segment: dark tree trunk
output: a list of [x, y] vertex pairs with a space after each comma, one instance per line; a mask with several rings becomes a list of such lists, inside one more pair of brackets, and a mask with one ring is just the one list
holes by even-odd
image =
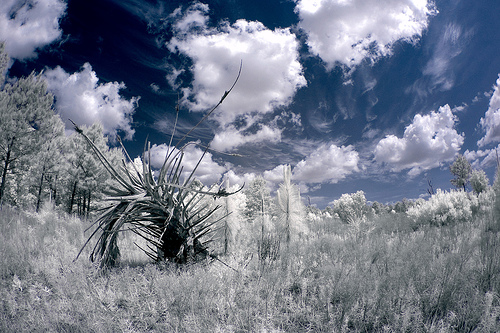
[[45, 176], [45, 166], [42, 170], [41, 174], [40, 181], [38, 189], [37, 200], [36, 208], [36, 212], [38, 212], [40, 208], [43, 185], [43, 181]]
[[85, 216], [87, 208], [86, 207], [86, 189], [85, 191], [84, 189], [79, 198], [79, 202], [81, 202], [81, 205], [80, 216], [83, 217]]
[[87, 208], [86, 217], [88, 217], [90, 212], [91, 202], [91, 191], [89, 188], [88, 192], [87, 201], [88, 199], [87, 204]]
[[52, 199], [53, 201], [56, 206], [57, 206], [58, 203], [57, 198], [57, 173], [54, 177], [54, 181], [53, 186], [51, 183]]
[[0, 186], [0, 209], [2, 206], [6, 184], [6, 178], [9, 166], [11, 162], [10, 156], [11, 158], [12, 147], [14, 143], [14, 138], [13, 138], [7, 148], [7, 153], [5, 158], [3, 171], [2, 174], [2, 178]]
[[74, 183], [72, 192], [68, 209], [68, 213], [71, 214], [73, 209], [75, 196], [76, 194], [77, 185], [78, 181], [75, 181]]
[[9, 158], [10, 152], [8, 152], [8, 154], [4, 164], [2, 175], [2, 178], [0, 188], [0, 207], [2, 206], [5, 188], [5, 184], [6, 180], [7, 169], [9, 165]]

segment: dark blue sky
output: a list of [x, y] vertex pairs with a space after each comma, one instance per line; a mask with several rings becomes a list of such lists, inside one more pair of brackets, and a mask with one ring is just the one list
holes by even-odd
[[[231, 85], [243, 63], [240, 80], [221, 108], [188, 139], [213, 148], [200, 171], [200, 178], [208, 183], [228, 176], [233, 183], [247, 181], [261, 173], [272, 185], [279, 182], [283, 164], [291, 164], [295, 181], [311, 202], [323, 207], [342, 194], [363, 190], [369, 201], [391, 202], [426, 194], [428, 179], [436, 188], [449, 189], [451, 176], [447, 168], [457, 153], [465, 154], [477, 169], [482, 167], [493, 180], [495, 167], [494, 149], [500, 140], [500, 93], [497, 81], [500, 71], [499, 1], [353, 0], [340, 2], [332, 0], [260, 1], [227, 0], [195, 2], [173, 1], [43, 0], [30, 7], [23, 1], [7, 0], [0, 8], [0, 36], [13, 60], [9, 75], [15, 77], [42, 70], [56, 99], [56, 108], [65, 122], [69, 117], [84, 125], [100, 120], [108, 134], [118, 133], [129, 140], [125, 143], [133, 155], [139, 155], [148, 135], [159, 161], [172, 133], [176, 102], [181, 103], [176, 141], [194, 125]], [[188, 147], [187, 156], [196, 160], [202, 148], [193, 145]]]

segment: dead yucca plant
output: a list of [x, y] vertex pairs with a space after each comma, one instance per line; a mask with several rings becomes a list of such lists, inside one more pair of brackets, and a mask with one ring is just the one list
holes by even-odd
[[[119, 140], [130, 167], [124, 161], [119, 168], [113, 166], [87, 136], [75, 124], [75, 129], [84, 137], [97, 156], [116, 181], [117, 186], [110, 187], [107, 200], [111, 203], [94, 222], [96, 227], [81, 250], [95, 237], [99, 237], [90, 257], [92, 261], [99, 260], [101, 268], [115, 265], [119, 257], [117, 242], [118, 233], [126, 231], [133, 232], [147, 241], [147, 248], [140, 248], [154, 261], [169, 261], [179, 263], [193, 262], [211, 255], [208, 249], [209, 237], [213, 227], [219, 220], [209, 222], [209, 219], [219, 207], [212, 208], [202, 202], [203, 196], [223, 197], [233, 194], [220, 189], [216, 193], [210, 190], [203, 190], [203, 184], [196, 185], [193, 176], [207, 150], [205, 152], [194, 169], [181, 183], [182, 165], [185, 145], [180, 148], [174, 147], [167, 154], [156, 179], [153, 174], [150, 163], [150, 144], [144, 147], [142, 171], [137, 169], [120, 140]], [[241, 70], [241, 65], [238, 76], [230, 89], [226, 91], [217, 105], [179, 141], [178, 145], [223, 102], [238, 80]], [[175, 124], [169, 146], [171, 145], [175, 129]]]

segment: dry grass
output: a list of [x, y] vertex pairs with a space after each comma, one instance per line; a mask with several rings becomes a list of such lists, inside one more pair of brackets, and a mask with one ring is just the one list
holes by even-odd
[[[24, 213], [5, 207], [0, 213], [1, 278], [0, 283], [0, 332], [308, 332], [472, 332], [494, 332], [500, 330], [500, 280], [498, 274], [500, 267], [500, 236], [488, 228], [489, 218], [483, 217], [471, 222], [441, 227], [428, 227], [413, 231], [388, 232], [392, 216], [387, 216], [387, 225], [361, 236], [340, 229], [330, 233], [319, 221], [307, 241], [292, 242], [286, 254], [262, 267], [256, 254], [251, 260], [224, 258], [237, 272], [217, 262], [180, 268], [167, 265], [145, 264], [146, 257], [140, 257], [140, 251], [132, 246], [133, 240], [126, 237], [120, 240], [122, 247], [122, 264], [104, 273], [85, 259], [73, 260], [86, 238], [83, 231], [87, 223], [45, 209], [39, 214]], [[281, 265], [285, 259], [289, 266]], [[335, 221], [325, 221], [334, 226]]]

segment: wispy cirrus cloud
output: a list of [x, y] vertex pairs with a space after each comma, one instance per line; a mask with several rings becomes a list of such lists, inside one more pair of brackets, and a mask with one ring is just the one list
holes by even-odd
[[380, 163], [386, 164], [394, 172], [410, 169], [408, 173], [411, 176], [415, 176], [426, 170], [440, 166], [442, 163], [451, 161], [459, 151], [464, 141], [464, 136], [456, 131], [455, 124], [458, 120], [449, 106], [446, 105], [439, 108], [437, 112], [433, 111], [428, 114], [424, 115], [417, 114], [410, 125], [405, 128], [403, 136], [400, 138], [394, 135], [388, 135], [383, 139], [379, 141], [375, 148], [375, 160]]
[[6, 42], [6, 50], [10, 57], [21, 60], [36, 57], [36, 50], [50, 44], [61, 37], [62, 32], [59, 26], [59, 20], [64, 16], [66, 8], [66, 2], [58, 0], [18, 1], [16, 0], [2, 0], [0, 3], [0, 39]]
[[122, 97], [119, 92], [126, 87], [124, 83], [113, 82], [103, 83], [99, 83], [99, 79], [89, 63], [85, 63], [80, 72], [70, 74], [60, 67], [46, 70], [43, 75], [48, 84], [48, 90], [56, 97], [55, 108], [65, 122], [68, 129], [73, 127], [68, 120], [70, 119], [79, 125], [91, 125], [95, 122], [100, 122], [103, 126], [104, 134], [115, 135], [119, 129], [124, 132], [127, 139], [131, 139], [135, 131], [132, 127], [132, 117], [138, 104], [139, 97], [134, 97], [129, 100]]
[[296, 0], [296, 11], [300, 17], [299, 27], [304, 30], [307, 35], [307, 44], [312, 53], [319, 56], [326, 64], [329, 70], [339, 64], [349, 67], [359, 65], [365, 58], [374, 61], [380, 57], [390, 55], [392, 46], [397, 40], [403, 40], [414, 43], [427, 27], [429, 17], [437, 13], [432, 2], [425, 0]]

